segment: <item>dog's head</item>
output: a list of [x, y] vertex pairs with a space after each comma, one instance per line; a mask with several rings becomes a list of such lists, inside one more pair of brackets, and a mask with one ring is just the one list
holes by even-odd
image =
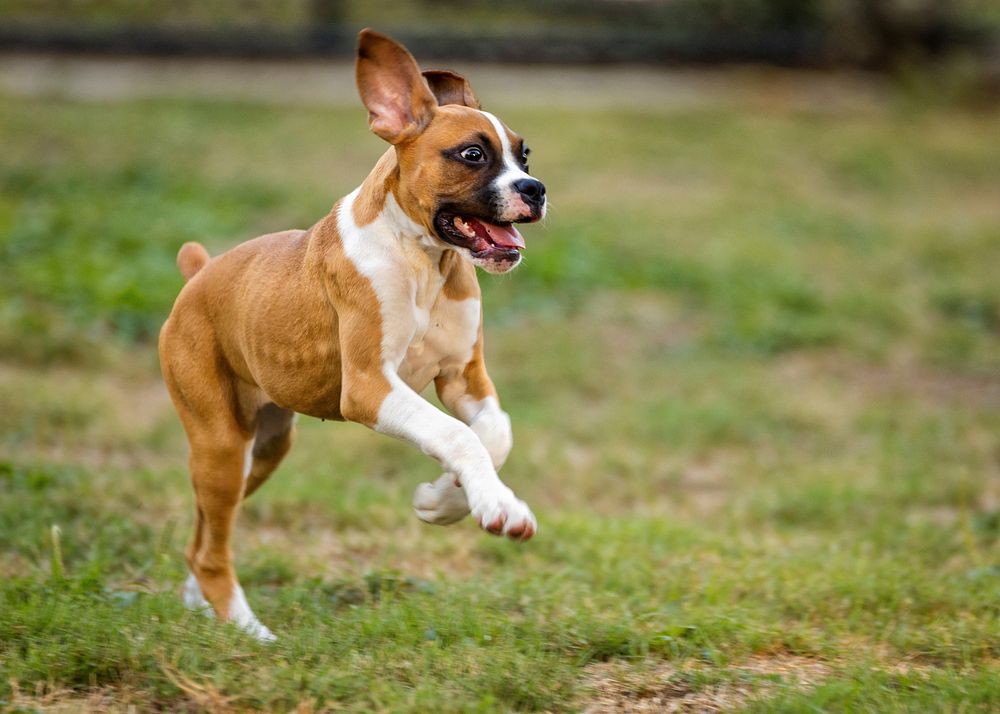
[[360, 33], [356, 67], [357, 84], [363, 102], [369, 112], [369, 126], [373, 132], [396, 148], [399, 171], [395, 194], [403, 210], [433, 236], [468, 256], [473, 263], [492, 273], [508, 272], [520, 262], [524, 240], [514, 224], [540, 220], [546, 213], [545, 185], [528, 174], [528, 149], [523, 139], [490, 113], [483, 111], [469, 83], [461, 76], [448, 71], [432, 70], [422, 73], [412, 55], [400, 44], [369, 29]]

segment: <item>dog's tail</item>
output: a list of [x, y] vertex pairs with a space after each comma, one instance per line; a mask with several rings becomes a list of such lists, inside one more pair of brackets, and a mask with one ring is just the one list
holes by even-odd
[[209, 253], [200, 243], [194, 242], [186, 242], [180, 249], [177, 256], [177, 265], [185, 281], [189, 281], [210, 259]]

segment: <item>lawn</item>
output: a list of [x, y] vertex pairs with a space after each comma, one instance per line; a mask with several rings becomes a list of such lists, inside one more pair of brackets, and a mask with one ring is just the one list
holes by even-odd
[[366, 130], [363, 110], [170, 100], [98, 104], [49, 99], [0, 100], [0, 705], [14, 710], [415, 711], [995, 711], [1000, 703], [1000, 139], [996, 111], [968, 111], [892, 98], [866, 111], [807, 110], [743, 99], [720, 105], [657, 111], [491, 108], [530, 140], [533, 172], [546, 182], [553, 205], [547, 225], [528, 228], [526, 263], [509, 277], [483, 276], [488, 364], [515, 427], [515, 448], [502, 476], [535, 509], [541, 531], [525, 545], [491, 538], [467, 521], [446, 529], [420, 524], [408, 506], [415, 484], [437, 477], [439, 467], [414, 449], [355, 426], [302, 419], [299, 442], [277, 474], [243, 509], [235, 542], [237, 566], [251, 605], [280, 639], [266, 646], [182, 606], [179, 595], [193, 511], [183, 435], [159, 379], [153, 341], [182, 282], [172, 262], [181, 242], [198, 238], [216, 252], [261, 232], [309, 225], [363, 178], [383, 148]]

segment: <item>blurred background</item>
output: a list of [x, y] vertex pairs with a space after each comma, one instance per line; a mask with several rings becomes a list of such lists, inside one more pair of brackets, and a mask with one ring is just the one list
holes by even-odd
[[[26, 707], [238, 707], [285, 711], [306, 702], [427, 712], [446, 695], [453, 708], [619, 711], [629, 702], [699, 711], [778, 697], [792, 710], [991, 710], [998, 700], [1000, 548], [1000, 3], [989, 0], [510, 0], [506, 2], [277, 0], [0, 0], [0, 699]], [[259, 233], [312, 225], [366, 176], [385, 146], [369, 132], [353, 81], [355, 33], [367, 25], [398, 37], [425, 65], [466, 73], [484, 104], [525, 137], [553, 204], [546, 224], [528, 227], [525, 263], [509, 277], [483, 276], [488, 365], [515, 426], [515, 449], [502, 475], [538, 514], [542, 531], [526, 549], [487, 539], [467, 523], [447, 530], [421, 526], [408, 510], [414, 485], [437, 477], [436, 465], [413, 449], [356, 427], [304, 419], [291, 457], [241, 515], [236, 560], [252, 605], [279, 635], [279, 655], [217, 656], [219, 629], [185, 616], [176, 602], [192, 508], [184, 438], [160, 380], [154, 340], [182, 283], [173, 259], [184, 240], [202, 240], [214, 255]], [[54, 555], [50, 530], [62, 528], [61, 555]]]
[[373, 22], [396, 35], [421, 57], [529, 63], [705, 63], [762, 62], [793, 66], [849, 65], [881, 68], [963, 53], [969, 56], [996, 55], [996, 34], [1000, 26], [1000, 9], [990, 0], [615, 0], [509, 0], [501, 4], [479, 0], [404, 0], [399, 2], [335, 0], [215, 0], [211, 2], [152, 0], [133, 2], [126, 0], [4, 0], [2, 38], [7, 48], [114, 53], [299, 57], [308, 56], [351, 57], [358, 28]]
[[[814, 115], [871, 116], [872, 112], [889, 111], [893, 120], [929, 107], [988, 112], [1000, 95], [1000, 4], [986, 0], [849, 0], [637, 0], [465, 2], [442, 0], [351, 2], [344, 0], [215, 0], [208, 2], [85, 0], [0, 0], [0, 89], [6, 93], [11, 115], [30, 114], [30, 128], [41, 134], [60, 116], [75, 116], [63, 104], [50, 118], [17, 104], [16, 98], [83, 100], [76, 117], [104, 114], [100, 103], [136, 99], [221, 100], [220, 112], [235, 110], [233, 104], [356, 107], [351, 62], [358, 28], [371, 24], [401, 39], [425, 64], [455, 67], [472, 75], [488, 106], [519, 109], [590, 109], [650, 117], [659, 111], [754, 107], [743, 118], [786, 109]], [[123, 287], [143, 278], [134, 270], [102, 305], [97, 322], [120, 336], [152, 336], [176, 285]], [[93, 291], [85, 284], [41, 296], [30, 272], [28, 279], [7, 281], [7, 314], [25, 322], [1, 341], [25, 343], [21, 329], [62, 315], [44, 316], [57, 300], [70, 301], [76, 290]], [[141, 159], [171, 137], [150, 135], [119, 142], [101, 132], [115, 146], [107, 161], [137, 175], [127, 186], [138, 189], [146, 172], [161, 176], [169, 163]], [[29, 135], [7, 149], [8, 163], [35, 141], [47, 144], [43, 158], [69, 160], [66, 143]], [[890, 148], [876, 143], [853, 159], [875, 174], [891, 170]], [[315, 146], [329, 150], [329, 168], [359, 180], [366, 162], [337, 161], [335, 136]], [[15, 238], [23, 223], [8, 232], [6, 248], [11, 259], [39, 254], [39, 245]], [[649, 152], [667, 173], [674, 158], [660, 143], [674, 131], [655, 131]], [[591, 177], [591, 198], [619, 188]], [[786, 158], [799, 148], [786, 133]], [[257, 169], [269, 172], [281, 148]], [[600, 141], [610, 151], [615, 135]], [[316, 213], [304, 215], [299, 223], [311, 223]], [[38, 327], [49, 336], [60, 330]]]

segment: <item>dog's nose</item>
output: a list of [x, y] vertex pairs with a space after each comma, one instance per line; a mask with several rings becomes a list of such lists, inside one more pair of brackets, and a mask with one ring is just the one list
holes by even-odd
[[529, 178], [525, 178], [514, 182], [513, 186], [522, 196], [527, 203], [536, 206], [540, 206], [544, 200], [545, 196], [545, 186], [538, 180]]

